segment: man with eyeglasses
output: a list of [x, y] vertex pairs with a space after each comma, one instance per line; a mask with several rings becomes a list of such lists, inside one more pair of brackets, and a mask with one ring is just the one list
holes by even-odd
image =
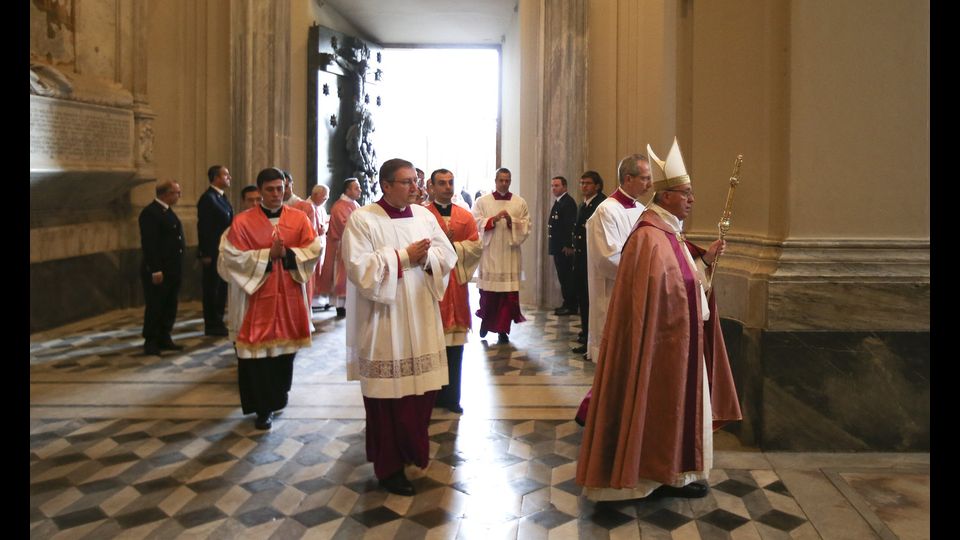
[[574, 264], [573, 269], [576, 292], [578, 299], [581, 329], [577, 338], [578, 346], [573, 348], [572, 352], [585, 354], [587, 350], [586, 346], [589, 327], [590, 300], [588, 286], [588, 268], [586, 223], [598, 207], [607, 198], [603, 191], [603, 180], [597, 171], [589, 170], [582, 174], [579, 183], [582, 197], [582, 201], [578, 208], [576, 221], [573, 234], [574, 250]]
[[681, 225], [693, 209], [694, 192], [675, 139], [665, 162], [658, 158], [648, 144], [648, 153], [655, 166], [655, 196], [625, 244], [619, 262], [625, 270], [618, 274], [609, 306], [609, 322], [598, 357], [593, 387], [596, 391], [589, 403], [576, 476], [588, 499], [596, 501], [624, 500], [651, 496], [697, 498], [707, 495], [706, 483], [713, 461], [712, 432], [726, 423], [742, 418], [720, 327], [711, 281], [715, 261], [724, 250], [724, 241], [716, 240], [705, 250], [685, 240]]
[[449, 382], [443, 321], [439, 310], [451, 270], [457, 262], [457, 255], [450, 241], [429, 209], [411, 202], [418, 189], [416, 172], [410, 161], [391, 159], [383, 163], [379, 172], [381, 199], [352, 213], [344, 230], [342, 250], [348, 278], [346, 334], [347, 380], [359, 380], [366, 413], [366, 452], [381, 486], [389, 492], [406, 496], [414, 495], [414, 487], [404, 473], [406, 463], [425, 469], [429, 458], [428, 426], [438, 390]]
[[600, 343], [607, 315], [607, 310], [620, 262], [620, 253], [638, 218], [644, 210], [644, 205], [637, 199], [649, 192], [652, 182], [649, 161], [645, 155], [633, 154], [621, 159], [618, 168], [619, 187], [604, 200], [586, 223], [588, 271], [588, 291], [590, 299], [589, 320], [586, 351], [581, 348], [575, 351], [584, 351], [589, 359], [595, 359], [599, 353]]
[[483, 247], [478, 276], [479, 308], [476, 314], [481, 320], [479, 335], [483, 339], [489, 331], [498, 332], [498, 343], [509, 343], [508, 336], [512, 322], [520, 323], [526, 320], [521, 313], [519, 301], [519, 284], [522, 279], [521, 256], [521, 245], [529, 235], [530, 221], [527, 205], [523, 198], [509, 191], [512, 179], [511, 172], [505, 168], [499, 168], [495, 175], [495, 191], [476, 200], [472, 212], [477, 224]]

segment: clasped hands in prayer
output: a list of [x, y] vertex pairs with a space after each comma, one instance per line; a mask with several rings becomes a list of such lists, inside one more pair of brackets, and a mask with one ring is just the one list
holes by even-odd
[[286, 255], [286, 250], [283, 244], [282, 240], [278, 234], [275, 234], [273, 238], [273, 243], [270, 249], [270, 253], [269, 254], [271, 259], [284, 258]]
[[430, 247], [431, 241], [428, 237], [411, 243], [406, 249], [409, 260], [412, 266], [421, 265], [425, 258]]
[[505, 219], [508, 228], [512, 227], [512, 219], [509, 213], [505, 210], [501, 210], [501, 211], [493, 217], [495, 222], [501, 219]]

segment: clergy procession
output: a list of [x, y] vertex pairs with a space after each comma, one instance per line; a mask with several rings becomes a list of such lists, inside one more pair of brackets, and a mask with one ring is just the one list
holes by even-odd
[[[297, 351], [311, 345], [314, 312], [336, 308], [336, 320], [345, 319], [346, 380], [358, 381], [365, 411], [366, 455], [383, 490], [407, 497], [416, 492], [404, 468], [429, 466], [430, 448], [428, 431], [434, 407], [462, 415], [461, 378], [465, 342], [476, 325], [480, 339], [495, 331], [498, 344], [509, 343], [512, 324], [524, 322], [519, 293], [524, 277], [521, 252], [534, 224], [526, 201], [511, 190], [512, 174], [506, 167], [495, 170], [493, 190], [467, 205], [452, 171], [440, 167], [427, 178], [411, 161], [390, 158], [378, 170], [380, 199], [361, 206], [361, 180], [353, 177], [343, 180], [342, 193], [327, 213], [328, 186], [316, 185], [306, 200], [294, 195], [290, 173], [268, 166], [242, 191], [244, 207], [236, 214], [224, 196], [232, 176], [219, 164], [209, 169], [210, 189], [200, 202], [204, 269], [204, 323], [208, 334], [229, 337], [238, 361], [238, 387], [243, 414], [255, 415], [254, 427], [266, 431], [288, 402]], [[655, 496], [704, 497], [713, 460], [712, 431], [742, 417], [719, 322], [712, 276], [726, 245], [722, 237], [703, 248], [686, 240], [682, 224], [694, 208], [694, 190], [676, 140], [662, 161], [648, 144], [646, 154], [629, 154], [618, 163], [616, 185], [605, 195], [603, 178], [595, 171], [585, 171], [579, 180], [581, 203], [574, 202], [563, 175], [550, 178], [554, 204], [548, 219], [548, 243], [564, 300], [555, 316], [580, 315], [581, 331], [572, 352], [596, 364], [593, 383], [575, 416], [583, 431], [575, 480], [589, 500], [610, 501]], [[147, 355], [178, 347], [169, 337], [176, 300], [178, 265], [184, 239], [172, 208], [179, 196], [176, 183], [158, 185], [157, 213], [156, 226], [145, 215], [141, 220], [147, 305], [143, 333]], [[479, 309], [471, 314], [469, 283], [476, 280]], [[173, 246], [169, 264], [160, 262], [160, 244]], [[649, 204], [639, 200], [653, 190]]]

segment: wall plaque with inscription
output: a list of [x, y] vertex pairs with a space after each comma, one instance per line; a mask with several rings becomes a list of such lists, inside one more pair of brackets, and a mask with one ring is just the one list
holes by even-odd
[[134, 116], [131, 110], [30, 95], [30, 170], [100, 170], [133, 169], [135, 165], [133, 149], [134, 133]]

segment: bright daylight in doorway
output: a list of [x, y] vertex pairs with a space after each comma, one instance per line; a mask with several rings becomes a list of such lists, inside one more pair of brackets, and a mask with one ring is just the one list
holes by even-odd
[[398, 156], [411, 160], [428, 175], [437, 168], [447, 168], [454, 172], [459, 188], [465, 188], [472, 195], [481, 188], [489, 189], [496, 166], [496, 150], [499, 73], [499, 52], [494, 49], [386, 49], [383, 54], [384, 72], [383, 91], [384, 101], [375, 134], [375, 144], [379, 162]]

